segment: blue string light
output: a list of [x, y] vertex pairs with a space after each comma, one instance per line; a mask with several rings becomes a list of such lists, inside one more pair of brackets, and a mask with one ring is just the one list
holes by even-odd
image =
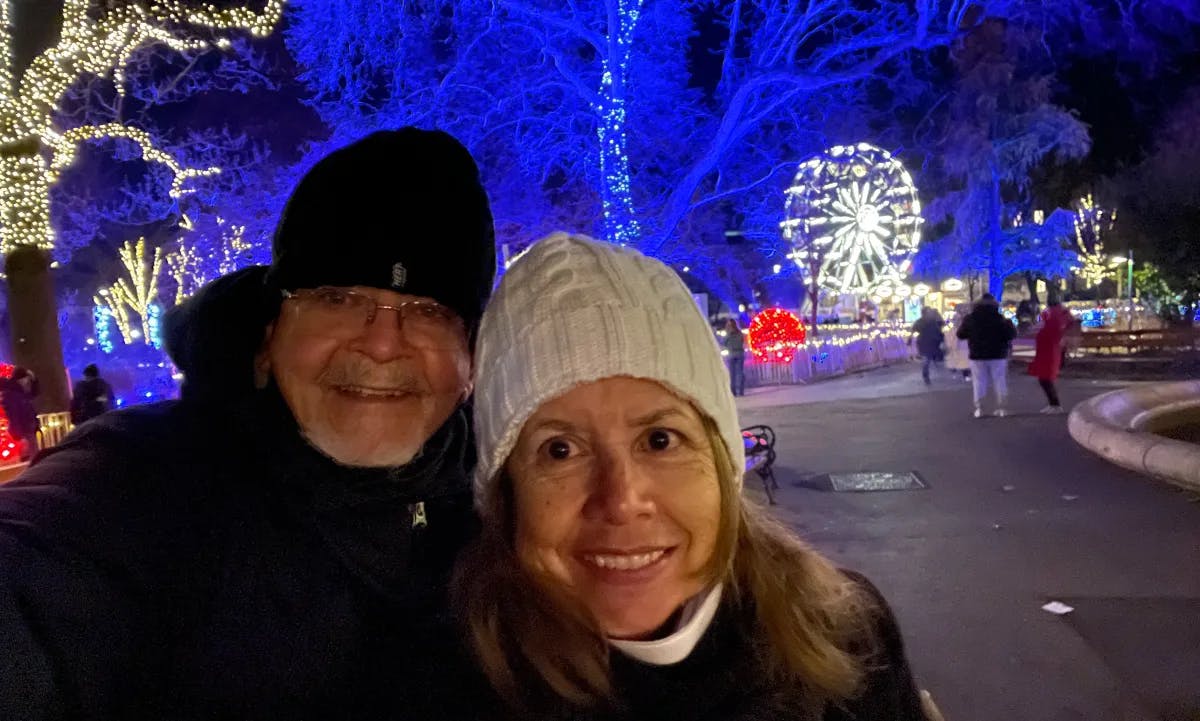
[[161, 328], [161, 320], [162, 310], [160, 305], [156, 303], [150, 303], [147, 308], [147, 326], [149, 334], [148, 342], [154, 349], [162, 349]]
[[633, 32], [639, 20], [643, 0], [618, 0], [616, 39], [616, 57], [604, 57], [598, 112], [601, 121], [597, 128], [600, 147], [599, 159], [602, 182], [602, 205], [604, 217], [604, 234], [607, 239], [622, 245], [635, 243], [640, 238], [640, 228], [635, 216], [631, 195], [630, 168], [627, 151], [625, 94], [629, 76]]
[[113, 321], [111, 312], [106, 306], [96, 305], [94, 308], [93, 314], [97, 343], [102, 351], [107, 354], [112, 354], [114, 347], [111, 337], [111, 330]]

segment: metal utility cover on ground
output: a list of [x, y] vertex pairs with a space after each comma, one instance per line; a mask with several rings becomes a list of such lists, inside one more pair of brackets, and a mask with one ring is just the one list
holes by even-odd
[[869, 471], [865, 472], [841, 473], [832, 473], [828, 474], [829, 483], [832, 490], [839, 492], [860, 492], [914, 490], [927, 488], [927, 486], [915, 471], [894, 472], [890, 471]]

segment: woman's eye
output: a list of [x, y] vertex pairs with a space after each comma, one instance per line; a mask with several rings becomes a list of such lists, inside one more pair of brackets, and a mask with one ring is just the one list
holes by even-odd
[[571, 457], [572, 453], [572, 446], [568, 441], [561, 439], [552, 439], [544, 444], [543, 449], [546, 456], [554, 460], [565, 460]]
[[650, 449], [654, 451], [663, 451], [668, 449], [674, 445], [675, 438], [672, 431], [664, 429], [652, 429], [647, 436], [647, 444]]

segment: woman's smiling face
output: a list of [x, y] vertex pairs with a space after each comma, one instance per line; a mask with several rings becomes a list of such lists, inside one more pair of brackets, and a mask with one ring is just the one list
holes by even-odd
[[514, 484], [516, 548], [521, 565], [544, 580], [560, 585], [587, 607], [607, 636], [614, 638], [646, 638], [705, 585], [704, 570], [714, 553], [720, 521], [720, 491], [713, 453], [701, 417], [692, 405], [655, 381], [625, 377], [614, 377], [580, 385], [541, 406], [526, 423], [505, 468]]

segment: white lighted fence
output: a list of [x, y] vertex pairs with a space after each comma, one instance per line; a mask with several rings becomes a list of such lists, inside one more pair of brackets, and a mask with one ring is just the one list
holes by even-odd
[[37, 433], [37, 445], [39, 450], [48, 448], [59, 444], [74, 427], [69, 412], [62, 412], [58, 413], [38, 414], [39, 429]]
[[746, 355], [745, 374], [747, 385], [766, 385], [797, 384], [909, 360], [914, 352], [908, 344], [909, 329], [885, 328], [843, 330], [821, 328], [821, 335], [799, 347], [790, 363], [767, 363], [758, 361], [751, 353]]

